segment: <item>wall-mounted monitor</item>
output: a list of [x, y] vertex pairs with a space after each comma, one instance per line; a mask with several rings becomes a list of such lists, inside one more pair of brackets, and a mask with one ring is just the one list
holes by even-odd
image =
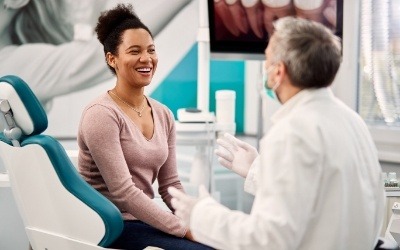
[[343, 15], [343, 0], [316, 0], [312, 1], [308, 0], [208, 0], [208, 12], [210, 36], [211, 58], [265, 60], [264, 52], [273, 29], [273, 22], [278, 19], [285, 16], [295, 16], [314, 20], [320, 22], [334, 31], [336, 35], [342, 38]]

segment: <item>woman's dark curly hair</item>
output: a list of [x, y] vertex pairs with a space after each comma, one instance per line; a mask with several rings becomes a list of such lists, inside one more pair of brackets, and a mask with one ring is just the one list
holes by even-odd
[[[103, 44], [105, 54], [109, 52], [114, 55], [118, 55], [118, 48], [122, 41], [122, 35], [125, 30], [132, 29], [143, 29], [147, 31], [153, 39], [152, 34], [148, 27], [144, 25], [134, 11], [131, 4], [119, 4], [114, 8], [109, 10], [101, 13], [98, 20], [95, 30], [97, 34], [97, 37], [101, 44]], [[115, 76], [116, 73], [114, 68], [107, 64], [111, 71]]]

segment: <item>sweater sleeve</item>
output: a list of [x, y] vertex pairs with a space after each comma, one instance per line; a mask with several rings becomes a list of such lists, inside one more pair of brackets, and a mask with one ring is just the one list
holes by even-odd
[[175, 122], [172, 114], [169, 110], [167, 118], [166, 126], [168, 138], [168, 157], [166, 161], [160, 169], [158, 176], [159, 190], [158, 190], [165, 204], [174, 212], [173, 206], [172, 208], [171, 203], [172, 196], [168, 193], [167, 189], [171, 186], [176, 188], [182, 191], [184, 191], [178, 176], [176, 158], [176, 137]]
[[[87, 109], [82, 118], [80, 130], [81, 141], [85, 143], [98, 170], [104, 182], [109, 193], [109, 199], [123, 212], [128, 212], [136, 218], [164, 232], [180, 237], [184, 236], [187, 229], [180, 225], [179, 218], [170, 212], [162, 209], [140, 189], [134, 184], [126, 162], [120, 142], [120, 132], [122, 123], [119, 118], [112, 109], [101, 105], [94, 105]], [[95, 168], [90, 171], [97, 171]]]

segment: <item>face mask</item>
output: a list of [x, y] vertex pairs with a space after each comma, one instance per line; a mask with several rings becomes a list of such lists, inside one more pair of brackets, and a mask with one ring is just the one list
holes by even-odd
[[280, 83], [280, 82], [275, 83], [275, 84], [272, 88], [268, 87], [268, 74], [271, 68], [269, 69], [267, 69], [267, 71], [263, 73], [263, 82], [265, 90], [266, 93], [268, 97], [272, 99], [272, 100], [279, 101], [279, 99], [277, 95], [276, 94], [275, 90], [279, 87]]

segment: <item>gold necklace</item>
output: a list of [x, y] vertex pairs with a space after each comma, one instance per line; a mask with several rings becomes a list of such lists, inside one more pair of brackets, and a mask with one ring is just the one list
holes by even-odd
[[140, 110], [138, 110], [118, 96], [115, 92], [110, 90], [109, 92], [119, 99], [119, 100], [125, 104], [130, 108], [136, 112], [139, 116], [140, 117], [142, 117], [142, 113], [145, 107], [145, 96], [143, 96], [143, 102], [141, 107]]

